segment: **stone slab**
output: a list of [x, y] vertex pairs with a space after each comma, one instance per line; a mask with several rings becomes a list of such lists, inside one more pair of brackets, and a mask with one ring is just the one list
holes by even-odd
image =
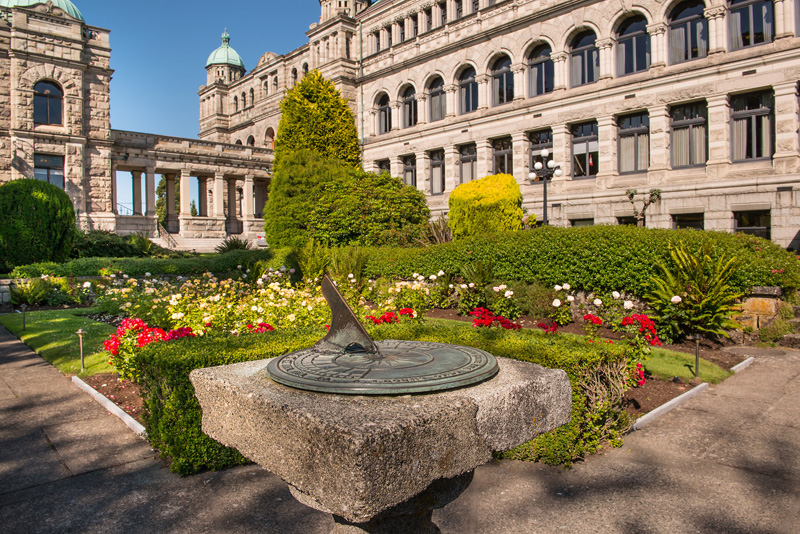
[[571, 406], [571, 390], [566, 373], [532, 364], [499, 358], [500, 371], [496, 377], [477, 386], [430, 395], [390, 397], [336, 396], [297, 390], [273, 382], [266, 374], [267, 360], [192, 371], [191, 378], [203, 411], [203, 431], [221, 443], [237, 448], [241, 453], [283, 478], [318, 509], [361, 523], [425, 490], [435, 480], [459, 476], [490, 460], [492, 452], [512, 447], [569, 421]]

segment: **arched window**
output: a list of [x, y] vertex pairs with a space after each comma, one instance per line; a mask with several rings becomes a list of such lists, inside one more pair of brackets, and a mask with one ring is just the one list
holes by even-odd
[[406, 128], [411, 127], [416, 125], [418, 120], [418, 109], [414, 87], [409, 87], [404, 91], [402, 99], [403, 127]]
[[241, 146], [243, 144], [241, 140], [239, 139], [238, 138], [235, 142], [235, 145], [237, 145]]
[[265, 146], [270, 149], [274, 149], [275, 133], [273, 128], [269, 127], [266, 131], [265, 136]]
[[695, 59], [706, 57], [708, 53], [708, 23], [704, 16], [705, 5], [702, 0], [688, 0], [677, 5], [670, 14], [670, 34], [669, 38], [670, 54], [670, 63], [674, 64]]
[[599, 76], [599, 54], [596, 44], [596, 37], [593, 31], [587, 30], [577, 35], [571, 42], [571, 86], [575, 87], [596, 82]]
[[731, 50], [735, 50], [761, 44], [772, 42], [774, 36], [773, 23], [774, 25], [773, 4], [772, 0], [732, 0], [729, 6], [729, 15]]
[[275, 76], [272, 81], [272, 86], [273, 92], [277, 92], [278, 90], [278, 78], [279, 77]]
[[513, 101], [514, 95], [514, 83], [513, 74], [511, 70], [511, 60], [507, 56], [503, 56], [494, 62], [492, 70], [492, 98], [493, 106], [498, 106]]
[[39, 82], [34, 87], [34, 124], [41, 124], [62, 125], [63, 93], [59, 87], [55, 84], [50, 82]]
[[307, 76], [309, 71], [309, 68], [307, 63], [304, 63], [302, 67], [303, 77]]
[[296, 68], [293, 68], [291, 73], [292, 79], [292, 85], [294, 85], [297, 83], [298, 79], [298, 72]]
[[646, 30], [647, 22], [643, 16], [639, 15], [627, 19], [620, 27], [617, 37], [617, 75], [620, 76], [648, 70], [650, 66], [650, 37]]
[[250, 135], [250, 137], [249, 135], [246, 142], [247, 146], [255, 147], [255, 140], [254, 136]]
[[239, 107], [238, 106], [239, 100], [238, 102], [238, 97], [234, 96], [233, 101], [234, 112], [238, 111]]
[[242, 109], [246, 109], [247, 107], [247, 96], [245, 92], [244, 91], [241, 95]]
[[251, 88], [249, 92], [250, 99], [251, 105], [252, 107], [254, 104], [255, 99], [254, 96], [254, 89]]
[[391, 131], [392, 127], [392, 122], [390, 102], [388, 95], [384, 94], [378, 99], [378, 135], [385, 134]]
[[540, 45], [533, 50], [529, 57], [529, 96], [532, 97], [552, 92], [554, 88], [554, 62], [550, 59], [551, 49], [548, 45]]
[[437, 77], [429, 84], [430, 108], [430, 121], [432, 122], [444, 119], [446, 112], [446, 96], [444, 88], [444, 82], [441, 77]]
[[478, 104], [478, 86], [475, 78], [476, 74], [475, 70], [470, 67], [463, 71], [459, 79], [459, 91], [460, 113], [463, 114], [472, 112], [477, 110]]

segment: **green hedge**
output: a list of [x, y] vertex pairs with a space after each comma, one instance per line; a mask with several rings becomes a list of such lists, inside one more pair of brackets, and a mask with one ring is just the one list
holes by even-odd
[[[239, 464], [245, 461], [235, 450], [224, 447], [201, 432], [201, 412], [188, 376], [193, 369], [272, 357], [313, 345], [325, 332], [287, 330], [255, 335], [191, 338], [152, 344], [143, 349], [136, 357], [144, 401], [146, 428], [153, 446], [172, 461], [171, 470], [183, 474], [192, 474], [204, 469], [216, 469]], [[626, 362], [621, 346], [606, 344], [589, 345], [576, 338], [547, 336], [530, 330], [512, 332], [496, 329], [473, 329], [470, 325], [412, 324], [369, 327], [374, 339], [409, 339], [453, 343], [481, 348], [497, 355], [541, 364], [548, 367], [566, 369], [573, 386], [573, 412], [570, 424], [535, 439], [509, 454], [515, 457], [569, 465], [572, 460], [593, 452], [605, 442], [618, 443], [630, 422], [618, 402], [590, 405], [586, 393], [586, 385], [609, 379], [608, 367], [624, 369]]]
[[737, 288], [747, 292], [753, 286], [780, 286], [790, 292], [800, 287], [800, 263], [795, 256], [772, 242], [748, 235], [709, 231], [648, 229], [629, 226], [594, 226], [571, 228], [542, 227], [531, 230], [473, 237], [449, 243], [420, 248], [370, 248], [365, 275], [369, 277], [409, 277], [416, 272], [428, 275], [443, 270], [449, 273], [460, 273], [463, 264], [477, 260], [493, 262], [495, 276], [506, 281], [517, 280], [542, 283], [549, 286], [568, 283], [574, 288], [595, 291], [627, 290], [641, 296], [659, 261], [668, 261], [668, 244], [682, 242], [692, 251], [699, 250], [704, 243], [710, 243], [713, 256], [734, 256], [742, 262], [731, 283]]
[[43, 274], [52, 274], [58, 276], [99, 276], [104, 268], [122, 272], [131, 276], [141, 276], [148, 272], [154, 275], [195, 275], [207, 272], [219, 273], [235, 270], [238, 265], [243, 265], [260, 260], [266, 260], [276, 269], [287, 262], [288, 251], [282, 250], [275, 255], [269, 250], [235, 250], [224, 254], [183, 258], [80, 258], [63, 264], [51, 263], [42, 263], [16, 267], [11, 274], [11, 278], [28, 278], [37, 277]]

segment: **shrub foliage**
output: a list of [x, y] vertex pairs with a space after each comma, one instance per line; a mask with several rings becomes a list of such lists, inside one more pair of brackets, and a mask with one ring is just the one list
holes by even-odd
[[77, 230], [75, 224], [75, 215], [72, 203], [65, 191], [56, 186], [35, 179], [22, 179], [8, 182], [0, 187], [0, 262], [10, 267], [45, 261], [61, 262], [68, 258], [73, 246]]
[[519, 186], [510, 174], [498, 174], [462, 184], [455, 188], [449, 198], [449, 226], [455, 238], [459, 238], [497, 232], [519, 230], [522, 226], [522, 197]]

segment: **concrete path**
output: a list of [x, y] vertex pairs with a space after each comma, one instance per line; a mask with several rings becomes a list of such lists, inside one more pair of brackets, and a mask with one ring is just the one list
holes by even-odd
[[[595, 533], [800, 533], [800, 352], [740, 348], [757, 359], [748, 369], [628, 437], [624, 446], [594, 457], [570, 470], [518, 462], [491, 463], [478, 469], [472, 486], [456, 501], [433, 515], [444, 534]], [[297, 504], [282, 481], [254, 465], [182, 478], [169, 472], [144, 441], [0, 327], [0, 533], [225, 533], [326, 534], [334, 527], [330, 517]]]

